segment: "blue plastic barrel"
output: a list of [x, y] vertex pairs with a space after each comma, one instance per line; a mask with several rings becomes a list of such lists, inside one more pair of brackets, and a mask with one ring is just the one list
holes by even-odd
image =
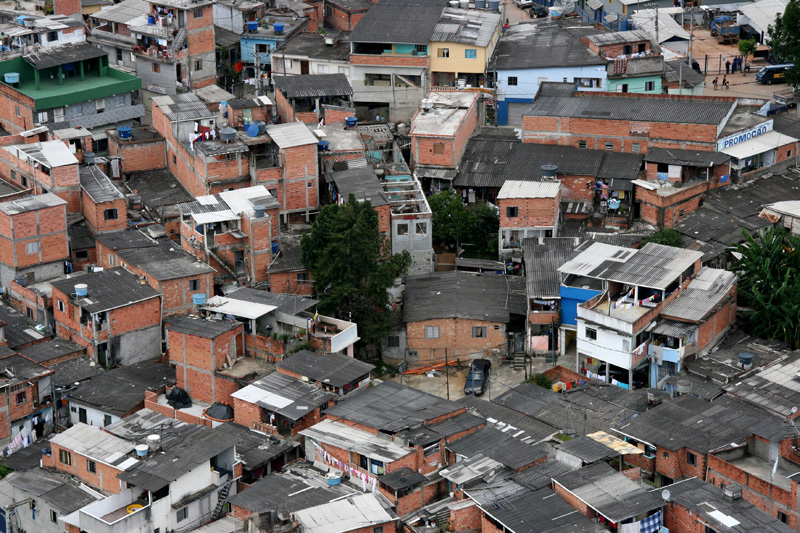
[[192, 300], [194, 305], [202, 305], [206, 303], [206, 294], [202, 293], [194, 293], [196, 294], [192, 294]]
[[88, 294], [88, 286], [85, 284], [76, 284], [74, 287], [76, 296], [81, 297], [86, 297]]
[[271, 246], [272, 246], [272, 252], [273, 254], [277, 254], [279, 250], [279, 242], [273, 242]]
[[128, 126], [122, 126], [117, 129], [118, 135], [120, 139], [128, 139], [132, 138], [132, 132], [133, 128]]
[[328, 151], [329, 149], [329, 141], [328, 141], [323, 140], [318, 142], [318, 150], [322, 152]]
[[248, 21], [247, 23], [247, 27], [248, 31], [255, 32], [258, 28], [258, 21]]
[[245, 129], [246, 133], [249, 137], [256, 137], [259, 135], [260, 131], [258, 125], [255, 123], [251, 123], [247, 125], [246, 130]]
[[149, 25], [151, 25], [155, 24], [155, 20], [154, 16], [150, 15], [147, 17], [147, 21]]
[[15, 72], [4, 73], [4, 81], [8, 84], [19, 83], [20, 75], [19, 73]]
[[274, 23], [273, 25], [273, 29], [275, 33], [283, 33], [284, 29], [284, 24], [282, 23]]
[[357, 124], [357, 118], [354, 116], [349, 116], [351, 117], [346, 117], [345, 121], [346, 125], [348, 128], [352, 128], [356, 126]]

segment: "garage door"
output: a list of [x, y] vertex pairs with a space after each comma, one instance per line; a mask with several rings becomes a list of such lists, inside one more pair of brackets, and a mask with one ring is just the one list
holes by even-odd
[[517, 126], [521, 126], [523, 113], [526, 112], [531, 105], [531, 103], [508, 103], [508, 125]]

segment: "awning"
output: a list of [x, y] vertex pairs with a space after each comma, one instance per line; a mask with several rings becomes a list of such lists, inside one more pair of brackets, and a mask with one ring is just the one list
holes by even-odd
[[277, 306], [256, 303], [219, 296], [214, 296], [208, 300], [207, 304], [203, 306], [203, 309], [208, 311], [225, 314], [248, 319], [256, 319], [269, 313], [277, 309]]
[[652, 331], [653, 334], [657, 334], [664, 335], [676, 338], [687, 337], [697, 328], [697, 325], [670, 320], [663, 320], [656, 325], [656, 326]]
[[196, 224], [212, 224], [217, 222], [232, 221], [239, 220], [239, 216], [230, 210], [223, 210], [214, 212], [193, 213], [191, 215]]
[[102, 129], [98, 129], [90, 130], [92, 138], [95, 141], [107, 139], [107, 134], [104, 128]]
[[603, 8], [603, 4], [598, 0], [587, 0], [586, 3], [592, 10], [597, 11], [602, 9]]
[[773, 131], [771, 131], [744, 142], [722, 150], [722, 153], [729, 155], [740, 160], [778, 148], [791, 143], [797, 142], [798, 139]]

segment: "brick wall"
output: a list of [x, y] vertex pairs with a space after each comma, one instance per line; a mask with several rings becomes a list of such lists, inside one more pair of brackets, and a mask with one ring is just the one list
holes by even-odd
[[566, 489], [561, 485], [554, 481], [553, 483], [553, 487], [556, 493], [574, 508], [582, 514], [590, 518], [596, 518], [596, 512], [585, 503]]
[[[301, 295], [313, 295], [314, 291], [313, 282], [309, 271], [294, 271], [292, 272], [269, 273], [268, 276], [270, 291], [277, 293], [287, 293]], [[307, 274], [309, 281], [299, 281], [298, 276], [302, 273]]]
[[[127, 228], [127, 203], [124, 198], [120, 198], [106, 202], [95, 203], [91, 196], [82, 190], [82, 212], [89, 226], [93, 233], [120, 231]], [[110, 216], [114, 216], [107, 210], [116, 210], [116, 218], [107, 219], [106, 214], [108, 212]]]
[[[516, 228], [539, 227], [555, 226], [559, 215], [561, 194], [559, 191], [555, 198], [506, 198], [496, 200], [500, 209], [500, 228]], [[514, 217], [508, 217], [507, 207], [518, 207], [518, 216]]]
[[356, 112], [355, 108], [345, 108], [336, 106], [322, 105], [323, 112], [326, 126], [329, 125], [341, 123], [345, 123], [346, 118], [354, 117]]
[[657, 190], [652, 190], [636, 185], [635, 192], [635, 198], [641, 202], [641, 219], [649, 223], [662, 227], [672, 227], [686, 216], [695, 211], [699, 207], [701, 199], [705, 196], [709, 188], [709, 184], [705, 182], [695, 184], [668, 195], [660, 195]]
[[237, 398], [233, 398], [234, 416], [234, 421], [239, 424], [249, 428], [253, 428], [255, 424], [261, 423], [265, 421], [262, 415], [262, 408], [254, 404]]
[[368, 9], [349, 9], [348, 7], [338, 5], [332, 2], [325, 2], [324, 24], [333, 28], [339, 31], [344, 31], [348, 32], [353, 30], [356, 25], [363, 17], [366, 13]]
[[[41, 264], [67, 260], [69, 256], [65, 206], [59, 205], [21, 213], [10, 216], [4, 213], [0, 213], [0, 262], [13, 268], [22, 269]], [[36, 252], [29, 254], [27, 246], [31, 243], [38, 243]]]
[[122, 169], [124, 173], [128, 173], [161, 169], [167, 167], [166, 158], [166, 146], [164, 137], [151, 140], [138, 140], [134, 139], [129, 141], [120, 142], [116, 136], [108, 136], [109, 155], [114, 156], [118, 156], [122, 158]]
[[212, 427], [212, 421], [204, 417], [196, 416], [190, 414], [184, 411], [174, 409], [168, 405], [159, 404], [157, 400], [158, 398], [158, 393], [150, 391], [145, 392], [144, 408], [158, 412], [165, 416], [188, 423]]
[[[52, 456], [52, 464], [56, 470], [77, 477], [94, 488], [114, 494], [121, 492], [120, 480], [116, 476], [123, 471], [114, 467], [95, 460], [95, 468], [96, 472], [90, 472], [88, 462], [92, 459], [67, 448], [62, 447], [56, 443], [51, 443]], [[71, 464], [66, 464], [62, 462], [61, 452], [62, 450], [70, 454]]]
[[[455, 509], [451, 507], [449, 520], [452, 525], [453, 531], [460, 532], [481, 532], [481, 511], [474, 502], [472, 505], [464, 506], [462, 505]], [[463, 502], [456, 502], [458, 504]]]
[[[492, 349], [506, 350], [506, 344], [505, 325], [469, 319], [434, 319], [423, 321], [406, 323], [406, 328], [408, 348], [419, 352], [418, 360], [409, 363], [416, 365], [421, 365], [444, 362], [445, 348], [447, 348], [449, 360], [477, 358], [487, 356]], [[425, 338], [426, 326], [439, 326], [439, 338], [435, 339]], [[473, 327], [485, 327], [487, 337], [473, 337]]]

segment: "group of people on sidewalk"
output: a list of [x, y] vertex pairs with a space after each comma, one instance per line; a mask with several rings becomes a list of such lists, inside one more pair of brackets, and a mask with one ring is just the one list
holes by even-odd
[[715, 77], [713, 81], [713, 86], [714, 90], [718, 90], [718, 87], [721, 91], [722, 89], [726, 90], [729, 89], [729, 85], [730, 85], [729, 81], [727, 79], [727, 75], [724, 75], [721, 82], [721, 85], [718, 77]]

